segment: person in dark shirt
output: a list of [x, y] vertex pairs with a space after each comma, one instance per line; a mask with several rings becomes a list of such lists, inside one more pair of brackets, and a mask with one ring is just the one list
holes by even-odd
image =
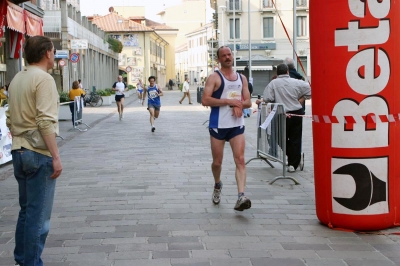
[[287, 57], [285, 60], [285, 64], [288, 66], [289, 70], [289, 76], [296, 79], [303, 80], [304, 82], [305, 78], [298, 72], [297, 71], [294, 65], [294, 60], [291, 58]]

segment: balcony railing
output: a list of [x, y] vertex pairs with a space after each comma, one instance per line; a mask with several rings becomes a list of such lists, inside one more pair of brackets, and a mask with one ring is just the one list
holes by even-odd
[[[96, 34], [90, 31], [81, 25], [70, 18], [68, 18], [68, 34], [77, 39], [87, 39], [91, 45], [102, 50], [108, 52], [112, 52], [108, 47], [108, 43], [104, 42], [104, 38], [102, 38]], [[53, 10], [51, 11], [47, 11], [43, 19], [43, 29], [46, 36], [53, 37], [61, 37], [61, 11]]]
[[299, 7], [307, 7], [308, 5], [308, 0], [296, 0], [296, 6]]
[[242, 11], [242, 0], [227, 0], [227, 5], [226, 3], [227, 9], [228, 12], [233, 12], [235, 10], [236, 12], [241, 11]]

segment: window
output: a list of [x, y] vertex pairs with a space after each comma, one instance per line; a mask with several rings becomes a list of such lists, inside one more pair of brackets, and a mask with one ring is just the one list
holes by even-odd
[[[304, 71], [308, 72], [307, 71], [307, 57], [305, 56], [299, 56], [298, 58], [301, 62], [302, 66], [304, 67]], [[304, 73], [298, 60], [297, 62], [297, 70], [303, 77], [307, 78], [307, 73]]]
[[[235, 34], [236, 39], [240, 39], [240, 21], [237, 17], [237, 19], [235, 19]], [[233, 19], [230, 19], [230, 39], [234, 39], [233, 26], [234, 28], [233, 24], [234, 26], [233, 21]]]
[[[241, 10], [241, 1], [239, 0], [229, 0], [229, 10], [236, 10]], [[235, 5], [235, 9], [234, 9], [234, 5]]]
[[[263, 0], [263, 8], [272, 8], [273, 6], [272, 0]], [[276, 0], [274, 1], [275, 3], [276, 5]], [[296, 0], [298, 1], [300, 0]]]
[[264, 17], [263, 20], [263, 38], [273, 38], [274, 36], [274, 18], [272, 17]]
[[307, 0], [296, 0], [296, 6], [299, 7], [307, 7]]
[[307, 17], [305, 16], [298, 16], [297, 19], [297, 37], [303, 37], [307, 36]]

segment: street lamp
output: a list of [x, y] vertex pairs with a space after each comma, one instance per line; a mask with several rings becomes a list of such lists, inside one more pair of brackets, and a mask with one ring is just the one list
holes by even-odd
[[223, 20], [224, 21], [225, 12], [226, 8], [226, 6], [219, 6], [219, 7], [222, 11], [221, 21], [221, 25], [222, 39], [222, 45], [219, 46], [224, 46], [224, 30], [223, 28], [224, 24]]
[[212, 72], [214, 72], [214, 30], [215, 32], [215, 39], [217, 39], [217, 35], [219, 32], [219, 30], [217, 29], [212, 29], [212, 36], [213, 34], [212, 38], [211, 53], [211, 62]]
[[236, 0], [232, 0], [233, 4], [233, 30], [234, 46], [234, 52], [233, 50], [234, 56], [234, 70], [236, 73], [236, 21], [235, 17], [236, 9]]
[[208, 26], [205, 27], [206, 41], [206, 76], [208, 79], [208, 49], [207, 51], [208, 47], [208, 41], [207, 37], [208, 39], [207, 34], [208, 30]]

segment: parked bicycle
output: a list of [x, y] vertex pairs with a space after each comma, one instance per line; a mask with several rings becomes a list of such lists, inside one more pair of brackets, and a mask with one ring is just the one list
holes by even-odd
[[103, 98], [98, 94], [94, 91], [93, 91], [89, 93], [87, 92], [84, 99], [85, 103], [89, 104], [93, 107], [100, 106], [103, 104]]

